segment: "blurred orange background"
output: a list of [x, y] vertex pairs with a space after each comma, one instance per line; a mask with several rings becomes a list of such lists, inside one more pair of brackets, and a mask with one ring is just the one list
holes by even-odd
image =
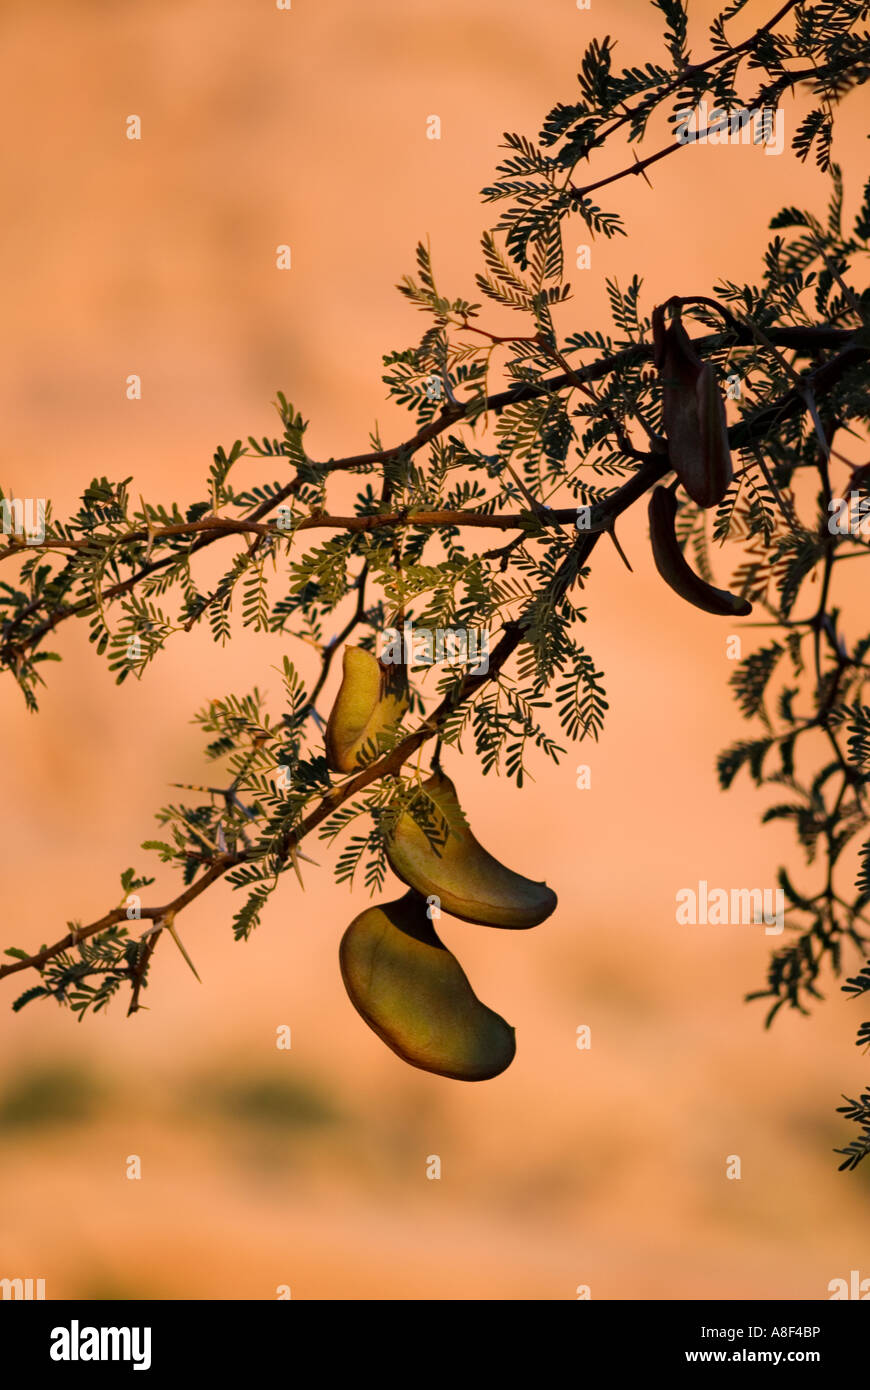
[[[866, 1061], [853, 1046], [858, 1020], [834, 983], [810, 1019], [781, 1015], [770, 1034], [743, 994], [762, 985], [772, 939], [755, 927], [677, 927], [673, 895], [684, 885], [773, 886], [782, 859], [808, 878], [784, 829], [757, 825], [765, 801], [742, 779], [723, 797], [712, 772], [717, 751], [747, 731], [731, 698], [723, 627], [663, 588], [650, 562], [642, 507], [619, 527], [634, 575], [604, 545], [596, 549], [582, 640], [604, 671], [611, 708], [602, 742], [571, 747], [559, 768], [540, 758], [527, 788], [482, 776], [470, 752], [445, 756], [479, 837], [497, 856], [557, 889], [560, 910], [537, 932], [500, 933], [444, 919], [441, 925], [480, 995], [518, 1028], [518, 1059], [502, 1078], [470, 1087], [409, 1069], [355, 1015], [338, 976], [337, 941], [366, 898], [332, 882], [333, 850], [309, 843], [305, 893], [286, 875], [250, 944], [233, 943], [230, 918], [242, 900], [221, 884], [196, 901], [178, 925], [205, 983], [198, 986], [175, 950], [158, 951], [143, 1011], [128, 1021], [122, 1001], [82, 1025], [50, 1003], [9, 1011], [29, 977], [5, 980], [0, 1001], [0, 1277], [44, 1277], [48, 1298], [272, 1298], [286, 1284], [295, 1298], [574, 1299], [581, 1284], [596, 1298], [827, 1298], [829, 1280], [869, 1269], [865, 1234], [870, 1166], [840, 1175], [832, 1149], [852, 1138], [834, 1107], [868, 1083]], [[1, 484], [21, 496], [47, 496], [63, 518], [93, 475], [128, 477], [150, 503], [198, 500], [215, 446], [278, 428], [271, 402], [280, 388], [311, 422], [306, 446], [317, 459], [363, 451], [376, 421], [387, 444], [410, 434], [409, 418], [383, 397], [381, 353], [416, 342], [424, 321], [393, 289], [428, 234], [442, 292], [474, 298], [480, 234], [498, 215], [480, 202], [505, 130], [534, 134], [554, 102], [573, 100], [579, 57], [592, 35], [616, 34], [620, 64], [662, 60], [654, 11], [631, 0], [577, 10], [574, 0], [296, 1], [288, 12], [265, 0], [156, 0], [124, 8], [98, 0], [6, 0], [0, 20], [4, 52], [5, 324], [0, 350]], [[146, 901], [171, 898], [175, 880], [141, 844], [175, 781], [202, 781], [205, 765], [191, 715], [214, 696], [266, 686], [279, 709], [282, 653], [313, 675], [311, 648], [243, 632], [223, 651], [201, 629], [174, 641], [141, 680], [117, 688], [78, 624], [63, 627], [38, 718], [29, 715], [11, 679], [0, 682], [3, 752], [3, 946], [37, 947], [121, 901], [118, 873], [129, 864], [158, 877]], [[813, 167], [750, 148], [697, 148], [674, 157], [601, 193], [601, 205], [624, 214], [629, 238], [593, 242], [592, 271], [569, 273], [575, 296], [559, 315], [560, 331], [611, 327], [604, 277], [644, 276], [644, 311], [671, 293], [710, 293], [718, 278], [755, 279], [770, 217], [787, 203], [825, 211], [830, 182]], [[835, 147], [853, 216], [865, 175], [859, 95], [841, 109]], [[708, 55], [706, 3], [692, 5], [696, 58]], [[733, 28], [740, 38], [777, 7], [754, 2]], [[231, 541], [201, 559], [202, 586], [235, 549]], [[281, 475], [252, 459], [233, 475], [254, 483]], [[592, 169], [611, 173], [626, 152], [615, 145]], [[125, 399], [128, 374], [142, 376], [142, 401]], [[275, 269], [279, 244], [292, 246], [292, 270]], [[141, 116], [141, 141], [124, 137], [128, 115]], [[279, 1025], [292, 1027], [292, 1050], [275, 1048]], [[726, 1179], [727, 1156], [740, 1155], [742, 1179]], [[441, 141], [425, 138], [430, 114], [442, 118]], [[126, 1178], [128, 1155], [141, 1157], [142, 1180]], [[591, 766], [591, 790], [575, 787], [580, 763]], [[586, 1024], [593, 1046], [578, 1051], [575, 1030]], [[425, 1176], [432, 1154], [442, 1159], [441, 1180]], [[789, 140], [803, 106], [786, 105]]]

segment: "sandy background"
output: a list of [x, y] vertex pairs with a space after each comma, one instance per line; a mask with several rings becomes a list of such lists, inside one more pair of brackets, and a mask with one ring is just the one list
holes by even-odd
[[[597, 1298], [826, 1298], [829, 1280], [870, 1268], [866, 1231], [870, 1170], [838, 1175], [833, 1147], [850, 1137], [834, 1106], [867, 1084], [867, 1066], [853, 1045], [858, 1020], [834, 986], [812, 1020], [784, 1016], [764, 1035], [762, 1007], [740, 1001], [763, 980], [770, 942], [757, 927], [676, 927], [673, 895], [682, 885], [771, 886], [782, 853], [799, 863], [782, 830], [757, 828], [762, 800], [743, 782], [723, 798], [712, 771], [715, 753], [745, 729], [728, 694], [724, 627], [679, 603], [651, 570], [642, 510], [621, 525], [634, 576], [603, 545], [595, 553], [584, 642], [606, 672], [611, 711], [603, 743], [572, 748], [560, 767], [541, 761], [523, 793], [461, 762], [462, 796], [482, 841], [512, 865], [555, 886], [561, 908], [540, 931], [511, 934], [443, 921], [478, 992], [518, 1028], [518, 1060], [498, 1081], [469, 1087], [406, 1069], [356, 1017], [342, 989], [335, 953], [342, 929], [366, 900], [332, 883], [330, 853], [317, 846], [305, 896], [288, 876], [250, 945], [232, 942], [233, 894], [218, 886], [183, 916], [182, 933], [205, 982], [198, 986], [175, 951], [159, 951], [144, 1012], [127, 1021], [122, 1004], [81, 1026], [51, 1004], [9, 1012], [22, 980], [5, 981], [0, 1016], [0, 1277], [45, 1277], [49, 1297], [271, 1298], [286, 1284], [295, 1298], [573, 1298], [582, 1284]], [[92, 475], [132, 476], [148, 500], [198, 499], [215, 445], [273, 430], [279, 388], [312, 420], [308, 449], [318, 458], [360, 451], [375, 420], [389, 443], [408, 433], [407, 417], [383, 399], [380, 354], [416, 341], [422, 320], [392, 289], [427, 233], [445, 291], [473, 298], [479, 235], [496, 217], [479, 203], [504, 129], [534, 133], [555, 100], [572, 100], [579, 57], [591, 34], [617, 33], [624, 64], [655, 55], [653, 12], [625, 0], [579, 13], [571, 0], [296, 1], [288, 14], [264, 0], [168, 0], [137, 5], [6, 1], [0, 19], [6, 71], [3, 94], [4, 330], [0, 344], [0, 478], [20, 495], [50, 496], [63, 516]], [[224, 652], [202, 630], [172, 644], [142, 682], [116, 689], [79, 626], [65, 626], [39, 718], [29, 716], [13, 683], [1, 682], [3, 945], [35, 947], [119, 901], [118, 874], [128, 863], [155, 873], [155, 858], [138, 849], [173, 781], [201, 780], [204, 765], [190, 716], [211, 697], [259, 684], [278, 694], [283, 643], [243, 634]], [[625, 214], [630, 240], [594, 243], [592, 272], [578, 273], [561, 328], [609, 327], [603, 278], [643, 273], [647, 306], [672, 293], [708, 293], [718, 277], [754, 277], [769, 217], [787, 202], [825, 209], [827, 179], [760, 150], [694, 148], [656, 167], [653, 194], [640, 179], [604, 191], [601, 202]], [[837, 146], [853, 211], [866, 173], [859, 96], [842, 113]], [[172, 896], [172, 878], [158, 865], [153, 902]], [[292, 245], [293, 270], [275, 270], [275, 247]], [[140, 373], [144, 399], [125, 400], [125, 378]], [[592, 766], [592, 790], [575, 789], [576, 764]], [[426, 117], [441, 116], [441, 142], [425, 139]], [[124, 121], [141, 116], [143, 140], [127, 141]], [[278, 1025], [292, 1027], [292, 1050], [275, 1049]], [[592, 1027], [591, 1051], [574, 1046], [579, 1024]], [[730, 1154], [742, 1158], [742, 1180], [725, 1179]], [[425, 1178], [430, 1154], [441, 1156], [442, 1180]], [[142, 1180], [126, 1179], [131, 1154], [141, 1156]], [[310, 652], [297, 643], [290, 655], [308, 671]], [[278, 475], [251, 462], [251, 481]], [[753, 23], [775, 6], [749, 6]]]

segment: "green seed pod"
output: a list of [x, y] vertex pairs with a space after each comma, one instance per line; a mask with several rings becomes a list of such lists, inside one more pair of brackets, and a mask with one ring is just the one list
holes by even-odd
[[409, 812], [401, 814], [386, 847], [390, 866], [400, 879], [423, 896], [436, 895], [445, 912], [471, 922], [501, 928], [522, 929], [540, 925], [557, 907], [557, 895], [543, 882], [531, 880], [502, 864], [479, 843], [468, 825], [452, 780], [439, 770], [422, 784], [442, 817], [449, 833], [443, 846], [435, 847]]
[[493, 1078], [508, 1068], [515, 1054], [515, 1030], [477, 998], [457, 959], [440, 941], [427, 914], [426, 901], [412, 890], [399, 900], [368, 909], [355, 918], [342, 937], [339, 951], [341, 974], [351, 1002], [371, 1028], [404, 1062], [451, 1079], [478, 1081]]
[[365, 763], [364, 750], [379, 734], [396, 727], [408, 707], [407, 673], [404, 666], [386, 666], [367, 650], [349, 645], [344, 649], [342, 682], [328, 721], [325, 738], [328, 766], [334, 771], [347, 774]]

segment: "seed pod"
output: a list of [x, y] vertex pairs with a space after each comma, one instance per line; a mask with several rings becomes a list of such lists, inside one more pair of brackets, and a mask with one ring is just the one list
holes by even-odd
[[436, 896], [442, 911], [477, 924], [506, 928], [530, 928], [543, 922], [557, 908], [557, 896], [544, 882], [531, 880], [505, 866], [483, 847], [470, 830], [451, 779], [438, 770], [422, 784], [447, 826], [447, 839], [443, 845], [434, 846], [412, 815], [403, 811], [386, 845], [389, 864], [399, 878], [424, 897]]
[[663, 305], [653, 311], [654, 360], [662, 381], [663, 397], [663, 420], [671, 464], [686, 492], [702, 509], [714, 506], [722, 499], [732, 478], [732, 467], [724, 405], [713, 367], [697, 355], [678, 316], [665, 328]]
[[515, 1054], [515, 1030], [477, 998], [460, 964], [435, 933], [423, 899], [412, 890], [401, 899], [368, 909], [355, 918], [342, 937], [339, 953], [342, 977], [352, 1003], [372, 1030], [403, 1060], [414, 1066], [453, 1079], [472, 1081], [488, 1080], [508, 1068]]
[[654, 560], [659, 574], [672, 589], [689, 603], [709, 613], [722, 616], [747, 616], [752, 610], [752, 605], [742, 597], [711, 586], [690, 568], [677, 541], [675, 526], [677, 510], [676, 498], [669, 488], [659, 486], [654, 489], [649, 502], [650, 535]]
[[328, 765], [333, 771], [347, 773], [362, 765], [365, 760], [366, 745], [373, 742], [379, 734], [395, 727], [408, 707], [407, 674], [404, 665], [385, 666], [373, 654], [362, 648], [349, 646], [344, 649], [342, 682], [328, 721], [325, 738]]

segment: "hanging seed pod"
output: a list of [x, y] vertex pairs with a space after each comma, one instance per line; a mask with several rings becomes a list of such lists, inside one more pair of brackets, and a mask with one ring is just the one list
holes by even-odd
[[402, 814], [386, 843], [387, 860], [398, 877], [424, 897], [437, 896], [444, 911], [467, 921], [500, 928], [530, 928], [543, 922], [557, 908], [557, 896], [544, 882], [531, 880], [505, 866], [484, 848], [470, 830], [451, 779], [438, 770], [422, 784], [445, 823], [448, 832], [445, 844], [435, 847], [409, 811]]
[[342, 773], [351, 772], [370, 760], [378, 735], [396, 727], [409, 706], [406, 667], [384, 665], [373, 654], [359, 647], [348, 646], [344, 649], [342, 682], [328, 721], [325, 738], [328, 764], [331, 770]]
[[663, 421], [671, 464], [685, 490], [695, 503], [704, 509], [717, 505], [724, 495], [732, 478], [732, 467], [724, 405], [713, 366], [698, 357], [678, 314], [665, 327], [664, 306], [658, 306], [653, 312], [654, 361], [662, 380], [663, 400]]
[[405, 1062], [427, 1071], [458, 1080], [475, 1081], [491, 1079], [507, 1069], [515, 1054], [515, 1031], [505, 1020], [478, 999], [457, 959], [438, 938], [428, 914], [426, 901], [413, 891], [398, 900], [369, 908], [355, 918], [342, 937], [339, 954], [342, 977], [352, 1004], [374, 1032]]
[[721, 616], [747, 616], [752, 610], [752, 606], [746, 599], [710, 585], [690, 568], [676, 538], [675, 523], [678, 502], [670, 488], [658, 486], [652, 493], [649, 505], [650, 534], [654, 560], [659, 573], [668, 585], [685, 600], [704, 611]]

